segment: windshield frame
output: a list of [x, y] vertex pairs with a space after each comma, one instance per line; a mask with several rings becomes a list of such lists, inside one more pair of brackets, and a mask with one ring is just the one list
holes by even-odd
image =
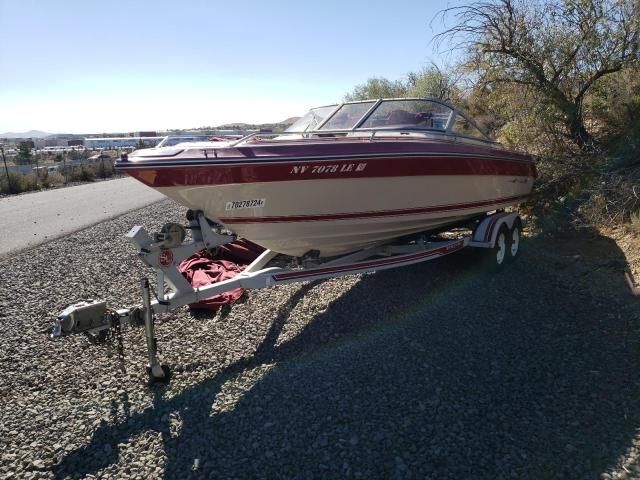
[[[358, 123], [358, 129], [365, 131], [374, 130], [387, 130], [402, 129], [419, 130], [432, 131], [444, 133], [449, 131], [450, 123], [457, 113], [457, 109], [451, 105], [445, 102], [430, 98], [425, 98], [410, 97], [406, 98], [401, 98], [381, 99], [376, 109], [372, 111]], [[380, 108], [385, 104], [390, 104], [393, 102], [400, 102], [404, 103], [409, 102], [421, 102], [437, 104], [441, 107], [445, 107], [448, 111], [448, 116], [444, 128], [439, 128], [420, 126], [409, 123], [405, 125], [385, 125], [366, 127], [362, 127], [376, 112]]]
[[[492, 143], [496, 143], [473, 119], [448, 102], [439, 98], [429, 97], [398, 97], [396, 98], [368, 99], [326, 105], [310, 109], [302, 118], [315, 110], [330, 107], [334, 107], [332, 111], [319, 123], [311, 129], [292, 131], [288, 129], [282, 133], [287, 134], [300, 134], [304, 136], [317, 135], [322, 136], [359, 131], [365, 132], [402, 130], [419, 132], [420, 131], [433, 132], [458, 137], [468, 138]], [[388, 103], [395, 101], [415, 101], [430, 102], [446, 108], [451, 112], [444, 128], [431, 128], [423, 126], [401, 125], [362, 127], [367, 121], [383, 103]], [[351, 127], [339, 129], [322, 129], [346, 105], [368, 103], [374, 102], [369, 109]], [[454, 128], [458, 117], [463, 118], [480, 133], [482, 137], [455, 133]]]
[[[337, 110], [341, 108], [343, 104], [330, 104], [312, 108], [306, 112], [306, 113], [287, 128], [283, 133], [306, 133], [313, 132], [320, 128], [327, 120], [334, 116]], [[314, 126], [310, 131], [309, 126], [309, 122], [303, 130], [290, 130], [294, 125], [307, 116], [315, 111], [331, 107], [335, 107], [325, 117], [321, 119], [319, 123]]]
[[373, 103], [369, 109], [361, 116], [359, 120], [355, 122], [351, 128], [345, 129], [340, 129], [346, 131], [353, 131], [359, 127], [362, 123], [378, 106], [385, 99], [366, 99], [368, 100], [363, 100], [347, 102], [344, 102], [337, 106], [337, 108], [332, 112], [330, 116], [325, 119], [317, 128], [318, 131], [322, 130], [326, 123], [327, 123], [346, 105], [354, 104]]

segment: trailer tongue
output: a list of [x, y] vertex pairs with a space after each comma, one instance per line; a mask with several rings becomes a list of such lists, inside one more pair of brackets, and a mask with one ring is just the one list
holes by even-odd
[[[255, 289], [290, 283], [308, 281], [371, 272], [413, 264], [441, 257], [469, 246], [493, 250], [490, 258], [494, 266], [501, 266], [518, 255], [522, 222], [516, 213], [498, 212], [475, 220], [473, 235], [450, 239], [435, 239], [420, 235], [375, 246], [339, 257], [327, 260], [315, 258], [313, 254], [297, 259], [298, 267], [293, 269], [269, 265], [280, 254], [266, 249], [245, 269], [233, 278], [202, 287], [193, 287], [178, 269], [179, 262], [204, 249], [212, 250], [236, 240], [236, 236], [222, 230], [219, 225], [210, 223], [201, 212], [188, 211], [187, 218], [189, 223], [186, 228], [175, 223], [167, 224], [152, 237], [140, 226], [136, 226], [125, 235], [137, 248], [139, 257], [156, 272], [156, 291], [152, 299], [152, 289], [148, 278], [141, 279], [142, 304], [131, 308], [109, 309], [104, 301], [82, 301], [69, 306], [59, 314], [51, 331], [51, 338], [83, 333], [92, 336], [103, 336], [111, 330], [145, 325], [150, 382], [166, 383], [171, 376], [168, 367], [161, 365], [157, 357], [157, 348], [154, 330], [154, 315], [168, 312], [182, 306], [199, 302], [218, 294], [239, 288]], [[192, 241], [185, 242], [187, 228], [192, 232]]]

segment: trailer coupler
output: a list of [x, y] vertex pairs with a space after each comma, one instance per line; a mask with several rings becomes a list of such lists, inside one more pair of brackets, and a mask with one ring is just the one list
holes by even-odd
[[108, 310], [105, 301], [88, 300], [79, 302], [71, 305], [64, 309], [58, 316], [50, 333], [50, 337], [53, 338], [82, 333], [93, 334], [97, 334], [103, 331], [111, 329], [117, 326], [122, 327], [126, 327], [130, 325], [141, 325], [143, 322], [142, 308], [136, 307], [130, 309]]
[[143, 298], [143, 306], [137, 306], [129, 309], [109, 310], [105, 302], [92, 300], [79, 302], [69, 306], [59, 314], [50, 333], [51, 338], [66, 336], [83, 333], [94, 339], [111, 331], [120, 333], [122, 328], [130, 326], [140, 326], [144, 325], [148, 356], [148, 363], [147, 370], [151, 383], [165, 383], [169, 381], [170, 371], [168, 367], [160, 364], [157, 357], [157, 344], [154, 331], [154, 322], [149, 281], [145, 278], [142, 282]]
[[[162, 313], [182, 305], [199, 300], [197, 291], [189, 284], [177, 267], [180, 262], [202, 249], [212, 249], [235, 240], [235, 235], [223, 232], [219, 225], [211, 223], [201, 211], [189, 211], [186, 216], [190, 224], [186, 228], [180, 225], [171, 223], [164, 226], [160, 232], [150, 235], [140, 226], [133, 227], [127, 235], [128, 240], [136, 245], [139, 257], [149, 266], [155, 270], [157, 275], [157, 295], [153, 301], [150, 283], [146, 278], [142, 280], [143, 305], [115, 310], [109, 309], [104, 301], [88, 300], [73, 304], [64, 309], [58, 316], [49, 332], [51, 338], [67, 336], [84, 333], [93, 340], [108, 337], [110, 332], [119, 334], [121, 330], [130, 326], [144, 326], [148, 357], [148, 372], [152, 383], [165, 383], [169, 380], [170, 370], [158, 362], [153, 313]], [[191, 230], [193, 241], [185, 242], [187, 228]], [[183, 300], [179, 303], [170, 301], [176, 295]], [[173, 293], [168, 295], [164, 292], [167, 285]]]

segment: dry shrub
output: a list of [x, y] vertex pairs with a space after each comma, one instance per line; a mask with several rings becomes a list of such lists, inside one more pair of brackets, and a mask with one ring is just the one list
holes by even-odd
[[612, 226], [617, 224], [628, 223], [640, 225], [640, 166], [632, 169], [624, 169], [619, 171], [603, 173], [585, 192], [588, 196], [578, 211], [584, 219], [594, 225]]
[[23, 181], [23, 175], [16, 172], [9, 172], [7, 176], [0, 176], [0, 193], [6, 194], [13, 193], [19, 193], [24, 190], [21, 190], [21, 185], [20, 185]]
[[68, 181], [73, 182], [90, 182], [94, 180], [96, 175], [95, 171], [95, 167], [92, 165], [76, 165], [74, 166], [68, 166], [63, 170], [63, 174], [66, 175]]
[[581, 224], [575, 222], [575, 217], [580, 205], [587, 199], [588, 195], [585, 190], [591, 186], [600, 173], [598, 166], [600, 161], [590, 156], [576, 157], [569, 155], [560, 155], [556, 157], [539, 157], [537, 163], [538, 177], [535, 182], [534, 187], [530, 201], [524, 207], [525, 212], [533, 216], [539, 229], [543, 231], [554, 232], [570, 229]]
[[562, 161], [556, 159], [540, 161], [538, 165], [539, 175], [529, 207], [534, 215], [539, 219], [541, 229], [562, 230], [557, 224], [563, 224], [567, 227], [579, 228], [596, 226], [600, 227], [634, 223], [640, 225], [640, 167], [611, 170], [607, 157], [592, 154], [583, 159], [576, 157]]
[[39, 188], [39, 184], [36, 180], [36, 175], [32, 173], [25, 175], [15, 172], [9, 172], [9, 177], [3, 176], [0, 180], [0, 192], [5, 194], [12, 193], [21, 193]]
[[113, 176], [115, 172], [114, 173], [113, 161], [109, 160], [105, 160], [97, 163], [95, 167], [95, 176], [99, 178], [107, 178]]
[[54, 186], [61, 185], [65, 183], [65, 178], [61, 173], [57, 172], [49, 172], [46, 177], [42, 179], [42, 183], [45, 188], [50, 188], [48, 187]]
[[640, 209], [631, 213], [630, 216], [631, 227], [638, 233], [640, 233]]
[[28, 191], [40, 189], [42, 185], [41, 186], [41, 182], [39, 178], [36, 174], [32, 172], [24, 176], [25, 186], [25, 190], [23, 191]]

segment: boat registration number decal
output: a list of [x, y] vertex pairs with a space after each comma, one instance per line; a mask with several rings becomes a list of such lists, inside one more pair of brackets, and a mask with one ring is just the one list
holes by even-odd
[[338, 173], [361, 172], [366, 169], [367, 163], [347, 163], [343, 164], [331, 164], [294, 166], [291, 170], [289, 174], [325, 174]]
[[232, 201], [226, 202], [225, 209], [226, 211], [240, 209], [257, 208], [262, 207], [266, 204], [266, 199], [254, 199], [248, 200]]

